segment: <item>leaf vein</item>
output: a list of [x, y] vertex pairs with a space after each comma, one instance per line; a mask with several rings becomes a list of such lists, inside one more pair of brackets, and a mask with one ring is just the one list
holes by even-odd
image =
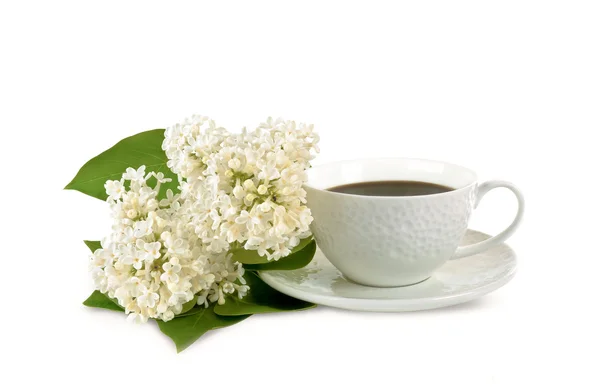
[[196, 316], [197, 316], [195, 321], [192, 327], [193, 328], [197, 327], [196, 326], [199, 322], [201, 318], [204, 314], [206, 310], [206, 308], [201, 312], [197, 313]]
[[134, 152], [144, 155], [154, 158], [158, 160], [162, 163], [165, 163], [166, 161], [166, 160], [159, 157], [153, 154], [145, 152], [143, 152], [137, 149], [132, 149], [129, 151]]

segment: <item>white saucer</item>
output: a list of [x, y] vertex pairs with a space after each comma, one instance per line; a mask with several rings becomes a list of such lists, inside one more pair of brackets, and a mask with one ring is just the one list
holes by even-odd
[[[511, 280], [516, 270], [516, 256], [513, 250], [504, 243], [482, 253], [448, 262], [434, 273], [432, 277], [418, 284], [393, 288], [379, 288], [360, 285], [345, 279], [337, 269], [327, 260], [322, 252], [318, 249], [311, 263], [302, 269], [287, 271], [261, 271], [260, 276], [268, 285], [285, 294], [304, 301], [345, 309], [365, 311], [388, 312], [413, 311], [438, 308], [467, 302], [500, 288]], [[490, 238], [486, 234], [468, 229], [462, 244], [469, 244]]]

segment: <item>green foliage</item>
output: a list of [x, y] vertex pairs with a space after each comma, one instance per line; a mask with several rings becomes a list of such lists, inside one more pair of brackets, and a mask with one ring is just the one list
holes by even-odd
[[85, 240], [84, 242], [89, 249], [90, 249], [92, 253], [101, 248], [101, 244], [100, 241], [89, 241]]
[[312, 239], [303, 249], [286, 257], [282, 258], [277, 261], [272, 261], [268, 263], [260, 264], [244, 264], [244, 269], [254, 271], [263, 270], [295, 270], [304, 267], [309, 264], [312, 260], [316, 251], [316, 242]]
[[193, 299], [182, 305], [182, 309], [181, 313], [176, 316], [177, 317], [189, 312], [191, 310], [196, 306], [197, 298], [198, 297], [193, 297]]
[[211, 330], [229, 326], [237, 323], [249, 317], [249, 315], [232, 317], [216, 315], [212, 307], [207, 308], [203, 308], [194, 314], [182, 317], [176, 318], [168, 322], [157, 320], [158, 325], [160, 330], [172, 340], [176, 344], [177, 352], [181, 352], [193, 343], [205, 333]]
[[124, 312], [124, 309], [120, 306], [116, 300], [110, 298], [104, 294], [97, 290], [96, 289], [83, 303], [83, 305], [90, 307], [100, 308], [117, 311]]
[[[260, 256], [256, 250], [247, 250], [242, 247], [238, 248], [233, 250], [232, 249], [233, 259], [245, 265], [247, 264], [251, 265], [266, 264], [270, 263], [266, 256]], [[292, 258], [294, 254], [302, 250], [312, 241], [312, 237], [301, 239], [299, 245], [294, 248], [291, 252], [291, 254], [284, 258], [281, 258], [281, 260]]]
[[166, 183], [161, 186], [159, 198], [163, 197], [168, 188], [177, 193], [178, 181], [177, 176], [171, 172], [167, 165], [167, 158], [161, 147], [164, 139], [164, 129], [156, 129], [154, 130], [146, 131], [124, 139], [102, 153], [88, 161], [79, 171], [73, 179], [65, 188], [79, 191], [90, 196], [103, 200], [107, 199], [104, 185], [107, 180], [120, 180], [122, 175], [128, 167], [137, 169], [142, 165], [146, 165], [146, 171], [162, 172], [167, 177], [172, 179], [171, 183]]
[[253, 314], [294, 311], [307, 309], [315, 307], [316, 305], [287, 296], [275, 290], [262, 281], [256, 273], [252, 272], [248, 272], [243, 276], [250, 287], [249, 293], [242, 299], [235, 297], [229, 297], [224, 304], [215, 306], [215, 313], [224, 316], [237, 316]]

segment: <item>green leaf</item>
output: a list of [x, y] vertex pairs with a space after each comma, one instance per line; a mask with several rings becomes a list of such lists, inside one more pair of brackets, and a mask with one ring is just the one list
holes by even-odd
[[92, 241], [84, 240], [84, 242], [89, 249], [90, 249], [92, 253], [101, 248], [101, 242], [99, 241]]
[[174, 193], [178, 191], [178, 180], [176, 175], [171, 172], [167, 165], [167, 158], [161, 147], [164, 139], [164, 129], [156, 129], [154, 130], [146, 131], [124, 139], [106, 151], [88, 161], [79, 171], [73, 179], [65, 188], [79, 191], [90, 196], [103, 200], [107, 199], [104, 185], [107, 180], [120, 180], [122, 175], [128, 167], [137, 169], [142, 165], [146, 165], [146, 171], [162, 172], [167, 177], [173, 180], [169, 183], [162, 184], [159, 199], [163, 197], [167, 189], [172, 189]]
[[187, 348], [205, 333], [211, 330], [229, 326], [239, 322], [250, 316], [238, 316], [234, 317], [220, 316], [214, 313], [212, 306], [192, 315], [178, 318], [165, 322], [161, 320], [157, 320], [158, 325], [160, 330], [172, 340], [175, 344], [178, 352], [180, 352]]
[[197, 305], [197, 297], [194, 297], [193, 299], [189, 301], [182, 305], [182, 310], [180, 314], [175, 317], [180, 316], [188, 312], [192, 309]]
[[273, 289], [261, 280], [255, 272], [247, 272], [244, 276], [250, 288], [249, 293], [241, 300], [236, 297], [228, 297], [226, 301], [223, 305], [215, 305], [215, 313], [224, 316], [237, 316], [253, 314], [294, 311], [307, 309], [315, 307], [316, 305], [290, 297]]
[[[247, 250], [241, 247], [232, 251], [233, 256], [233, 260], [237, 261], [243, 264], [250, 264], [254, 265], [259, 264], [265, 264], [273, 261], [268, 260], [266, 256], [260, 256], [256, 250]], [[309, 238], [302, 239], [298, 245], [292, 249], [291, 253], [288, 257], [297, 252], [303, 249], [312, 241], [312, 237], [307, 237]], [[287, 257], [281, 258], [282, 260], [287, 258]]]
[[185, 317], [186, 316], [190, 316], [201, 312], [205, 309], [207, 309], [202, 305], [195, 305], [194, 307], [189, 310], [185, 312], [183, 312], [177, 315], [175, 315], [175, 318]]
[[263, 264], [245, 264], [244, 268], [248, 270], [258, 271], [259, 270], [295, 270], [304, 267], [309, 264], [312, 260], [316, 251], [316, 242], [313, 240], [303, 249], [278, 260]]
[[118, 303], [117, 301], [110, 298], [104, 294], [97, 290], [96, 289], [82, 304], [89, 307], [101, 308], [106, 309], [123, 312], [124, 310]]

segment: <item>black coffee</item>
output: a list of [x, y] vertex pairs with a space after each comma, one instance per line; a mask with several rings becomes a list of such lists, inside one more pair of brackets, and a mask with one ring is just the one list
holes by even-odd
[[415, 196], [436, 194], [451, 191], [454, 189], [441, 185], [424, 182], [414, 181], [373, 181], [369, 182], [363, 182], [337, 186], [328, 189], [328, 191], [355, 195], [370, 196]]

